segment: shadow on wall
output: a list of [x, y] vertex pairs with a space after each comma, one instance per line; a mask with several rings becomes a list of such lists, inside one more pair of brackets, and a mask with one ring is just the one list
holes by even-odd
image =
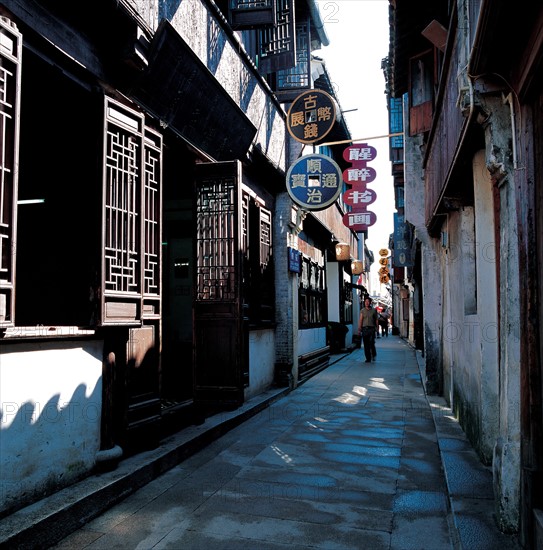
[[45, 403], [29, 401], [20, 404], [2, 400], [0, 412], [0, 517], [4, 517], [29, 504], [47, 496], [87, 476], [94, 466], [100, 444], [101, 380], [89, 396], [85, 384], [80, 384], [68, 400], [58, 392]]

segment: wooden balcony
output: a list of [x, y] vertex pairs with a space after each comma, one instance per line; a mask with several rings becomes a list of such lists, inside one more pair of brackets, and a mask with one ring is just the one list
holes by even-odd
[[455, 11], [451, 20], [448, 40], [435, 103], [431, 130], [429, 134], [424, 157], [425, 203], [425, 221], [430, 233], [434, 233], [440, 225], [438, 216], [446, 211], [442, 199], [449, 194], [461, 198], [464, 192], [461, 181], [466, 177], [463, 166], [469, 148], [474, 144], [468, 145], [467, 137], [468, 129], [473, 136], [470, 125], [477, 111], [474, 97], [467, 78], [467, 63], [463, 52], [472, 50], [480, 8], [481, 0], [474, 0], [469, 6], [471, 24], [468, 35], [459, 27]]
[[[462, 89], [462, 81], [457, 75], [461, 72], [460, 47], [456, 39], [449, 56], [446, 57], [435, 106], [432, 127], [428, 140], [424, 161], [425, 179], [425, 216], [426, 224], [429, 229], [436, 225], [436, 217], [440, 212], [441, 202], [454, 170], [461, 146], [464, 132], [469, 120], [469, 105], [465, 114], [462, 108], [463, 103], [462, 98], [466, 97], [469, 103], [469, 89]], [[450, 31], [456, 33], [456, 28]]]

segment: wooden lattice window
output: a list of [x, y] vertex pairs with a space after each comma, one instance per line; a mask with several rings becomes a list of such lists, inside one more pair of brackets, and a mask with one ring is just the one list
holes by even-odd
[[160, 316], [161, 206], [161, 159], [162, 143], [160, 135], [145, 127], [144, 116], [106, 97], [104, 164], [103, 285], [103, 323], [123, 324]]
[[272, 216], [270, 211], [258, 200], [246, 193], [243, 193], [242, 204], [242, 240], [243, 268], [242, 275], [243, 279], [242, 296], [245, 315], [251, 327], [255, 328], [268, 325], [273, 322], [275, 315], [274, 277], [272, 249]]
[[161, 267], [161, 227], [160, 223], [161, 217], [161, 137], [147, 129], [145, 136], [144, 149], [144, 193], [143, 198], [144, 218], [143, 222], [144, 290], [144, 315], [152, 313], [158, 313], [153, 305], [160, 296]]
[[198, 188], [196, 208], [197, 226], [197, 270], [196, 301], [235, 301], [237, 296], [236, 265], [237, 236], [236, 231], [236, 208], [237, 182], [235, 177], [226, 176], [222, 178], [211, 178], [202, 182]]
[[288, 100], [292, 101], [301, 92], [311, 87], [311, 72], [310, 59], [311, 53], [310, 28], [309, 19], [296, 22], [296, 63], [294, 67], [279, 70], [276, 75], [276, 91], [283, 100]]
[[244, 193], [242, 197], [241, 225], [241, 249], [243, 254], [246, 255], [248, 250], [249, 242], [249, 225], [248, 227], [249, 219], [249, 211], [251, 198], [248, 194]]
[[302, 273], [299, 282], [299, 290], [298, 294], [299, 308], [299, 322], [300, 328], [307, 328], [324, 325], [326, 314], [326, 286], [324, 266], [305, 257], [302, 259]]
[[293, 0], [276, 0], [276, 6], [277, 22], [276, 26], [259, 29], [259, 68], [262, 73], [268, 74], [276, 72], [281, 69], [287, 69], [296, 66], [296, 42], [294, 28], [294, 4]]
[[260, 216], [260, 266], [262, 271], [264, 271], [268, 265], [271, 257], [272, 236], [271, 227], [271, 212], [263, 208], [259, 208]]
[[346, 278], [343, 282], [341, 289], [341, 295], [342, 309], [340, 309], [340, 321], [343, 323], [350, 324], [353, 320], [353, 295], [351, 283]]
[[249, 344], [241, 295], [242, 223], [242, 166], [240, 161], [229, 161], [218, 163], [201, 163], [194, 167], [195, 187], [194, 219], [196, 223], [196, 249], [195, 290], [193, 306], [194, 378], [195, 401], [211, 401], [216, 404], [220, 402], [238, 405], [243, 402], [245, 387], [249, 380]]
[[0, 19], [0, 177], [0, 326], [14, 326], [15, 251], [16, 222], [17, 204], [19, 109], [21, 57], [21, 50], [22, 38], [14, 26], [4, 19]]

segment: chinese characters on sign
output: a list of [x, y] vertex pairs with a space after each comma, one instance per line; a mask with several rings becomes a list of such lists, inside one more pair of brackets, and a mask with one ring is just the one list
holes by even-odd
[[289, 247], [288, 250], [288, 267], [289, 271], [297, 273], [302, 273], [302, 264], [301, 259], [302, 257], [300, 251]]
[[346, 191], [343, 195], [343, 201], [347, 204], [354, 207], [365, 206], [372, 204], [376, 200], [377, 196], [376, 192], [370, 189], [367, 189], [363, 191], [356, 188]]
[[390, 281], [390, 277], [388, 264], [389, 260], [389, 249], [381, 249], [379, 252], [380, 256], [379, 263], [382, 267], [378, 270], [379, 278], [381, 284], [385, 284]]
[[310, 90], [301, 94], [293, 101], [288, 112], [287, 125], [288, 130], [292, 137], [301, 143], [312, 144], [318, 142], [329, 133], [333, 126], [336, 120], [336, 107], [333, 98], [328, 94], [321, 90]]
[[343, 222], [345, 226], [354, 231], [359, 232], [367, 230], [369, 226], [373, 225], [376, 221], [376, 216], [374, 212], [367, 210], [367, 206], [373, 203], [377, 199], [377, 194], [372, 189], [367, 189], [366, 185], [374, 181], [376, 177], [376, 170], [367, 166], [368, 162], [376, 158], [377, 152], [375, 148], [366, 144], [356, 144], [348, 147], [344, 150], [343, 155], [344, 160], [351, 163], [352, 166], [343, 171], [343, 181], [352, 187], [342, 195], [343, 201], [352, 207], [352, 210], [343, 216]]
[[408, 223], [406, 223], [404, 215], [399, 213], [394, 213], [394, 233], [393, 237], [394, 245], [394, 267], [410, 267], [414, 266], [411, 249], [412, 231]]
[[338, 198], [342, 190], [341, 180], [342, 176], [340, 167], [328, 156], [317, 154], [302, 156], [291, 165], [287, 173], [286, 182], [287, 190], [291, 198], [295, 203], [308, 210], [322, 210], [333, 204]]

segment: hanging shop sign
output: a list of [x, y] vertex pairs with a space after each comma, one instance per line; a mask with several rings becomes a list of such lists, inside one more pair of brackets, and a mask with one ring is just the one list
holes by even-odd
[[394, 267], [412, 267], [414, 264], [411, 243], [413, 238], [412, 233], [412, 228], [408, 222], [406, 222], [404, 214], [394, 213], [394, 232], [393, 236], [394, 246], [394, 252], [393, 261]]
[[365, 184], [370, 183], [375, 180], [377, 174], [375, 169], [368, 167], [363, 166], [357, 167], [354, 166], [343, 171], [343, 178], [345, 182], [350, 185]]
[[378, 271], [379, 276], [379, 280], [381, 284], [386, 284], [390, 281], [390, 277], [388, 265], [389, 257], [389, 250], [385, 248], [381, 248], [379, 252], [380, 257], [378, 261], [382, 267]]
[[370, 211], [365, 210], [360, 212], [351, 211], [343, 216], [343, 224], [350, 229], [356, 232], [366, 231], [371, 225], [375, 224], [377, 217], [375, 213]]
[[345, 161], [355, 164], [369, 162], [374, 160], [377, 155], [377, 151], [374, 147], [367, 144], [356, 144], [348, 147], [343, 151], [343, 157]]
[[343, 224], [353, 231], [360, 232], [365, 231], [376, 222], [376, 215], [372, 212], [367, 210], [367, 206], [375, 202], [377, 195], [375, 191], [367, 189], [367, 185], [375, 180], [377, 174], [374, 168], [367, 166], [367, 163], [375, 159], [377, 155], [376, 149], [368, 144], [358, 144], [347, 147], [343, 152], [343, 158], [352, 165], [342, 172], [343, 181], [352, 188], [348, 190], [343, 194], [343, 200], [347, 205], [351, 206], [351, 211], [343, 216]]
[[353, 207], [364, 207], [369, 205], [373, 203], [377, 198], [376, 192], [370, 189], [365, 189], [365, 186], [358, 186], [355, 188], [347, 191], [342, 195], [343, 202]]
[[288, 268], [290, 272], [301, 273], [302, 271], [302, 257], [301, 252], [297, 250], [290, 247], [288, 247]]
[[291, 165], [287, 173], [286, 180], [287, 191], [293, 201], [304, 209], [314, 211], [323, 210], [332, 204], [339, 198], [342, 188], [341, 181], [342, 177], [340, 167], [328, 156], [317, 154], [312, 154], [301, 157]]
[[287, 117], [287, 128], [292, 137], [299, 142], [306, 144], [313, 144], [323, 139], [331, 130], [336, 120], [337, 113], [336, 104], [333, 98], [327, 93], [321, 90], [314, 89], [306, 91], [297, 96], [292, 103], [289, 109]]

